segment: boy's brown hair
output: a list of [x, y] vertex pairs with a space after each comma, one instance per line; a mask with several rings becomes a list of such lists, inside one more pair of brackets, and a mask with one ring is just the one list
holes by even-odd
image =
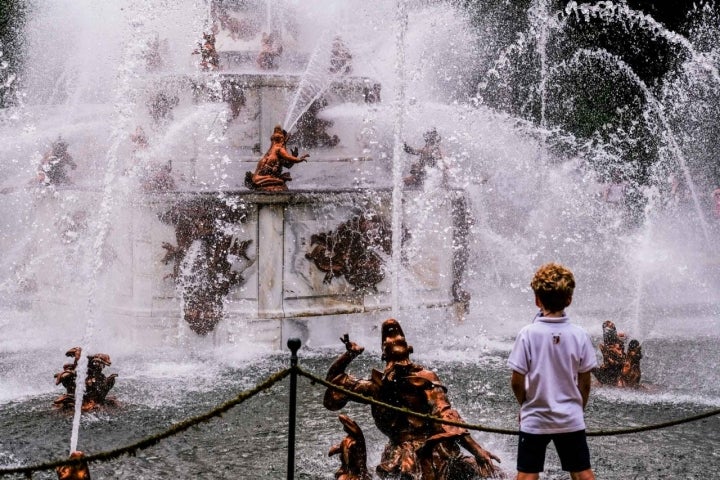
[[545, 309], [551, 312], [557, 312], [561, 311], [570, 304], [573, 294], [575, 286], [575, 280], [572, 272], [562, 265], [555, 263], [548, 263], [541, 266], [535, 274], [530, 284], [535, 294]]

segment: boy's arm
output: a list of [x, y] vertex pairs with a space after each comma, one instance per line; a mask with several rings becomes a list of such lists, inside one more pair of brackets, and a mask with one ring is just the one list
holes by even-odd
[[[525, 375], [513, 370], [511, 378], [511, 387], [516, 398], [519, 404], [522, 405], [526, 398], [525, 379]], [[589, 392], [589, 383], [588, 385], [588, 394]]]
[[577, 385], [582, 397], [582, 404], [584, 410], [586, 406], [588, 401], [591, 387], [591, 372], [586, 372], [582, 373], [578, 373], [578, 380]]

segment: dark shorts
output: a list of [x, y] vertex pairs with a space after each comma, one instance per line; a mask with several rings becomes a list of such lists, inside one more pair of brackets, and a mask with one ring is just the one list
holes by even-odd
[[520, 431], [518, 444], [517, 471], [525, 473], [539, 473], [543, 471], [547, 444], [552, 440], [559, 456], [562, 469], [569, 472], [580, 472], [591, 468], [590, 459], [585, 430], [558, 434], [531, 434]]

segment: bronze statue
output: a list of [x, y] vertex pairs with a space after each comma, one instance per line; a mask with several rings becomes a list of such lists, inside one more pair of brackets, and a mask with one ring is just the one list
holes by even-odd
[[[56, 468], [58, 480], [91, 480], [90, 473], [87, 462], [83, 461], [78, 464], [60, 466]], [[73, 451], [69, 458], [72, 460], [84, 458], [84, 453], [80, 451]]]
[[297, 121], [295, 133], [292, 136], [292, 144], [296, 145], [300, 148], [310, 149], [315, 148], [331, 148], [337, 146], [341, 139], [336, 135], [330, 135], [326, 130], [332, 127], [333, 122], [319, 118], [319, 114], [321, 110], [327, 107], [328, 103], [326, 99], [322, 98], [313, 102]]
[[636, 340], [630, 340], [627, 352], [624, 351], [625, 334], [616, 330], [615, 324], [609, 320], [603, 322], [603, 342], [598, 345], [603, 359], [602, 364], [592, 372], [600, 384], [624, 387], [629, 386], [636, 387], [640, 385], [641, 374], [640, 369], [640, 362], [642, 355], [640, 343]]
[[438, 162], [443, 156], [440, 147], [441, 137], [434, 128], [426, 132], [423, 136], [425, 144], [422, 148], [418, 149], [413, 148], [405, 143], [404, 148], [405, 152], [410, 154], [419, 156], [418, 162], [412, 164], [410, 170], [410, 175], [404, 178], [404, 185], [410, 187], [421, 187], [426, 177], [426, 167], [436, 167]]
[[[244, 222], [246, 215], [242, 209], [231, 206], [213, 197], [199, 197], [189, 200], [180, 202], [159, 217], [161, 221], [175, 226], [177, 247], [165, 242], [161, 245], [166, 251], [163, 263], [173, 262], [173, 271], [168, 276], [174, 279], [183, 291], [184, 318], [194, 332], [204, 336], [211, 331], [223, 317], [223, 303], [232, 286], [241, 284], [245, 281], [240, 272], [233, 270], [229, 256], [242, 257], [250, 261], [246, 251], [252, 240], [239, 241], [222, 228], [222, 223]], [[181, 265], [191, 245], [198, 241], [197, 256], [184, 275], [180, 275]]]
[[288, 172], [282, 172], [283, 168], [290, 168], [294, 165], [306, 161], [310, 154], [305, 154], [297, 158], [297, 151], [288, 152], [286, 145], [288, 138], [288, 134], [280, 125], [276, 125], [270, 139], [271, 145], [265, 154], [258, 163], [255, 172], [246, 172], [245, 185], [250, 189], [270, 192], [283, 191], [288, 190], [286, 182], [293, 180]]
[[[492, 461], [500, 461], [498, 457], [482, 448], [465, 429], [435, 422], [397, 412], [371, 404], [371, 412], [377, 428], [389, 439], [375, 472], [381, 479], [435, 480], [490, 478], [502, 478], [502, 473]], [[354, 392], [391, 405], [453, 421], [463, 421], [457, 411], [452, 408], [446, 394], [447, 390], [435, 373], [410, 361], [409, 355], [413, 350], [407, 343], [399, 323], [394, 319], [388, 319], [382, 325], [382, 358], [386, 363], [384, 371], [373, 370], [370, 379], [359, 379], [344, 371], [352, 361], [363, 352], [364, 348], [350, 341], [347, 334], [341, 339], [347, 349], [329, 368], [326, 378], [329, 382]], [[351, 398], [341, 392], [328, 388], [325, 393], [324, 404], [326, 408], [335, 411], [344, 407]], [[471, 456], [465, 455], [461, 448], [470, 452]]]
[[329, 456], [340, 455], [341, 466], [335, 474], [336, 480], [371, 480], [372, 477], [367, 468], [367, 458], [365, 438], [361, 429], [354, 421], [345, 415], [340, 414], [338, 418], [343, 425], [343, 428], [347, 435], [340, 444], [330, 447]]
[[[108, 396], [109, 391], [113, 388], [117, 374], [106, 376], [103, 372], [104, 367], [111, 365], [110, 357], [106, 354], [100, 353], [88, 356], [88, 364], [85, 385], [85, 390], [82, 401], [82, 411], [88, 411], [103, 405], [116, 405], [115, 399]], [[74, 359], [74, 363], [64, 364], [63, 371], [54, 375], [56, 385], [61, 384], [65, 387], [66, 393], [57, 398], [53, 403], [60, 408], [73, 408], [75, 403], [76, 383], [78, 362], [81, 357], [82, 351], [81, 347], [74, 347], [67, 351], [65, 355]]]
[[263, 32], [261, 39], [261, 49], [256, 60], [258, 67], [264, 70], [276, 70], [279, 66], [279, 59], [283, 51], [283, 48], [280, 37], [279, 32], [273, 30], [270, 34]]
[[306, 254], [306, 258], [313, 261], [317, 268], [326, 273], [323, 283], [330, 283], [334, 277], [344, 276], [347, 282], [357, 289], [369, 288], [377, 291], [376, 285], [384, 279], [383, 259], [373, 250], [379, 248], [388, 256], [392, 249], [392, 232], [390, 223], [383, 217], [373, 212], [367, 212], [362, 214], [353, 216], [349, 221], [343, 223], [334, 230], [329, 232], [316, 234], [311, 236], [310, 244], [313, 248], [311, 252]]
[[215, 34], [211, 32], [212, 33], [203, 33], [203, 42], [199, 43], [197, 49], [192, 52], [192, 54], [200, 54], [201, 56], [200, 66], [203, 71], [214, 71], [220, 69], [219, 55], [215, 46], [216, 39], [215, 38]]
[[63, 185], [70, 184], [71, 182], [65, 169], [69, 166], [73, 170], [77, 168], [77, 165], [68, 151], [68, 143], [59, 136], [58, 139], [53, 142], [49, 151], [45, 153], [37, 170], [37, 179], [40, 184], [47, 185]]
[[640, 366], [640, 361], [642, 358], [642, 350], [640, 344], [637, 340], [634, 339], [629, 342], [623, 366], [620, 375], [618, 386], [629, 387], [636, 387], [640, 386], [641, 375]]
[[603, 342], [599, 344], [599, 349], [602, 355], [603, 360], [600, 366], [595, 369], [593, 373], [597, 380], [602, 384], [613, 385], [617, 385], [622, 367], [624, 363], [624, 344], [623, 335], [619, 335], [613, 322], [608, 320], [602, 324], [603, 334]]

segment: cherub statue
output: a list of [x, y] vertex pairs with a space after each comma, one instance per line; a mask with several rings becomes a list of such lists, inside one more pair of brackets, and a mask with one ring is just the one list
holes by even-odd
[[88, 356], [88, 367], [86, 381], [86, 388], [83, 400], [83, 410], [90, 410], [99, 405], [105, 404], [109, 391], [113, 388], [117, 374], [113, 374], [106, 376], [103, 372], [104, 367], [111, 365], [110, 357], [106, 354], [101, 353]]
[[142, 55], [145, 60], [146, 68], [147, 72], [156, 72], [162, 70], [166, 64], [166, 58], [169, 52], [169, 43], [167, 39], [160, 40], [159, 34], [156, 33], [153, 38], [147, 41], [144, 51]]
[[191, 53], [196, 54], [201, 54], [201, 59], [200, 66], [202, 70], [207, 71], [220, 70], [220, 64], [219, 55], [214, 44], [216, 43], [215, 34], [211, 32], [212, 33], [203, 33], [203, 42], [199, 44], [198, 48]]
[[329, 72], [333, 74], [349, 74], [352, 69], [351, 65], [352, 59], [352, 55], [344, 43], [341, 37], [338, 35], [334, 37], [331, 52]]
[[419, 156], [418, 162], [412, 164], [410, 170], [410, 175], [404, 178], [404, 184], [409, 187], [421, 187], [426, 176], [426, 167], [436, 167], [438, 163], [443, 157], [440, 147], [441, 138], [436, 129], [426, 131], [423, 137], [425, 144], [422, 148], [418, 149], [411, 147], [405, 142], [404, 149], [406, 153]]
[[290, 168], [294, 165], [306, 161], [310, 154], [305, 154], [299, 157], [297, 155], [297, 151], [292, 152], [288, 152], [286, 144], [289, 137], [287, 133], [280, 125], [276, 125], [270, 139], [271, 145], [266, 153], [259, 162], [254, 172], [246, 172], [245, 185], [252, 190], [257, 190], [273, 192], [278, 191], [285, 191], [288, 189], [286, 183], [292, 179], [288, 172], [282, 172], [283, 168]]
[[76, 369], [81, 355], [82, 349], [79, 347], [73, 347], [66, 352], [65, 356], [74, 358], [73, 363], [63, 364], [63, 371], [55, 374], [54, 376], [56, 385], [62, 384], [66, 390], [66, 394], [60, 396], [53, 402], [58, 406], [68, 406], [74, 404], [74, 398], [76, 387]]
[[275, 31], [268, 33], [263, 33], [261, 41], [261, 49], [256, 60], [258, 67], [264, 70], [273, 70], [279, 67], [278, 61], [283, 51], [283, 48], [280, 37], [279, 32]]
[[365, 438], [361, 429], [355, 422], [346, 415], [340, 414], [338, 418], [343, 425], [343, 429], [347, 434], [340, 444], [330, 447], [329, 456], [340, 455], [341, 466], [335, 474], [336, 480], [371, 480], [372, 477], [367, 468], [367, 458]]
[[627, 351], [625, 357], [625, 361], [621, 370], [618, 386], [631, 387], [636, 387], [640, 385], [641, 376], [640, 361], [642, 358], [642, 350], [639, 341], [634, 339], [629, 342]]
[[601, 384], [617, 385], [622, 368], [625, 360], [624, 349], [624, 334], [617, 332], [615, 325], [612, 321], [608, 320], [602, 324], [603, 334], [603, 342], [599, 344], [599, 349], [602, 355], [603, 360], [600, 366], [592, 372]]
[[68, 151], [68, 143], [62, 137], [58, 137], [52, 144], [50, 150], [44, 154], [37, 171], [37, 179], [39, 183], [46, 185], [52, 184], [54, 185], [67, 184], [71, 183], [65, 169], [68, 166], [74, 170], [77, 166], [72, 157]]
[[639, 342], [633, 339], [629, 342], [627, 351], [625, 351], [625, 343], [626, 335], [622, 332], [617, 332], [615, 325], [611, 320], [603, 321], [603, 342], [598, 345], [603, 359], [602, 364], [592, 372], [600, 384], [624, 387], [630, 386], [635, 387], [639, 386], [641, 377], [640, 364], [642, 357], [642, 350]]
[[[91, 480], [90, 474], [87, 462], [83, 461], [78, 464], [60, 466], [55, 469], [59, 480]], [[84, 453], [80, 451], [73, 451], [68, 459], [74, 460], [77, 459], [84, 459]]]
[[[85, 391], [82, 402], [82, 411], [89, 411], [101, 405], [116, 403], [114, 399], [108, 397], [108, 392], [113, 388], [117, 374], [105, 375], [102, 371], [105, 367], [111, 365], [110, 356], [100, 353], [88, 356], [88, 366], [85, 384]], [[63, 365], [63, 371], [55, 374], [56, 385], [61, 384], [66, 388], [66, 394], [60, 396], [53, 403], [59, 408], [72, 408], [75, 402], [76, 384], [77, 374], [76, 369], [83, 350], [79, 347], [73, 347], [67, 351], [65, 355], [73, 358], [75, 362]]]

